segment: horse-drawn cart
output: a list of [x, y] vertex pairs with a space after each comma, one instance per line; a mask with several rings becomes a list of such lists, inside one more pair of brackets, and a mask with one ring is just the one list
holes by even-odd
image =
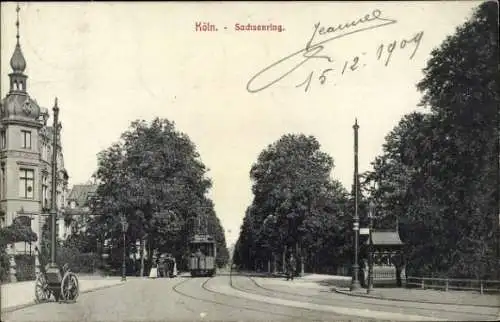
[[66, 263], [61, 270], [56, 267], [48, 267], [37, 276], [35, 284], [35, 297], [37, 302], [41, 302], [49, 300], [52, 295], [57, 302], [62, 301], [75, 301], [79, 294], [79, 282], [77, 276], [69, 268]]

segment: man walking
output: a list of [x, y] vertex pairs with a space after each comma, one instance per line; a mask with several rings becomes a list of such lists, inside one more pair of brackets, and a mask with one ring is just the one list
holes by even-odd
[[296, 261], [293, 255], [293, 253], [290, 253], [290, 254], [287, 265], [287, 280], [290, 280], [290, 278], [293, 282], [296, 266]]

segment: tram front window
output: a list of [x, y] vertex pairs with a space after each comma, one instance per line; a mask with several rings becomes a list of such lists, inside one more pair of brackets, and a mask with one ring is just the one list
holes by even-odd
[[191, 253], [197, 255], [201, 252], [202, 255], [205, 256], [214, 256], [213, 245], [214, 244], [208, 243], [197, 243], [191, 245]]

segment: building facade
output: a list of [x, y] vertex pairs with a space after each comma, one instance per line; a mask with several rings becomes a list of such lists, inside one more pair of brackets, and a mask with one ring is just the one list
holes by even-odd
[[59, 239], [66, 239], [72, 234], [86, 231], [88, 220], [90, 220], [91, 215], [90, 204], [91, 200], [95, 195], [97, 188], [97, 184], [79, 184], [73, 186], [68, 194], [66, 207], [64, 211], [65, 219], [64, 225], [60, 224], [59, 227]]
[[[57, 179], [57, 207], [61, 213], [66, 202], [68, 175], [65, 169], [61, 143], [60, 139], [54, 145], [53, 138], [53, 127], [48, 125], [49, 109], [40, 106], [36, 100], [28, 94], [28, 76], [24, 73], [27, 65], [20, 46], [18, 29], [17, 42], [10, 63], [13, 72], [7, 75], [11, 81], [9, 91], [0, 103], [0, 227], [11, 225], [15, 220], [30, 227], [39, 236], [35, 246], [30, 244], [29, 251], [25, 243], [17, 243], [14, 248], [17, 253], [33, 251], [40, 241], [42, 227], [45, 222], [49, 223], [49, 212], [51, 205], [51, 180], [54, 175]], [[52, 149], [57, 146], [57, 173], [52, 173]], [[19, 19], [16, 24], [19, 25]]]

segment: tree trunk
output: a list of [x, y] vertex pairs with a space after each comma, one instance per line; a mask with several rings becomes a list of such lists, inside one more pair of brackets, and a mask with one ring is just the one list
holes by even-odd
[[144, 240], [142, 237], [140, 240], [140, 257], [141, 261], [140, 272], [140, 277], [143, 277], [144, 275]]
[[286, 249], [283, 250], [282, 259], [282, 272], [286, 272], [285, 262], [286, 258]]

